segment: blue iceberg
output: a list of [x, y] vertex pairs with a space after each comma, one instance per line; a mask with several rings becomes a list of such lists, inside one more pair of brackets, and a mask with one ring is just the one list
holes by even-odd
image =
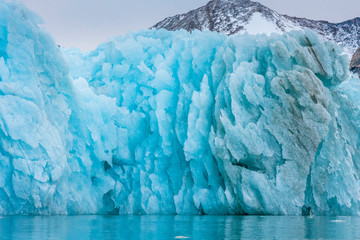
[[243, 214], [328, 215], [332, 214], [355, 215], [360, 214], [360, 138], [360, 80], [348, 71], [349, 60], [340, 48], [309, 31], [294, 31], [284, 35], [241, 35], [229, 36], [212, 32], [170, 32], [163, 30], [146, 30], [113, 39], [100, 45], [96, 50], [86, 53], [76, 49], [60, 49], [39, 25], [42, 20], [21, 5], [0, 0], [0, 214]]

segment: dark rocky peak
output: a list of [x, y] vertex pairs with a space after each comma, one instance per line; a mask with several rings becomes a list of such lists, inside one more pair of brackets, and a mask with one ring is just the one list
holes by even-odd
[[163, 28], [171, 31], [183, 29], [191, 32], [196, 29], [201, 30], [209, 30], [224, 33], [229, 35], [247, 31], [252, 34], [259, 33], [268, 33], [273, 31], [278, 32], [302, 28], [309, 28], [322, 35], [326, 38], [335, 42], [344, 47], [348, 53], [352, 53], [360, 44], [360, 18], [356, 18], [339, 23], [332, 23], [325, 21], [319, 21], [289, 16], [280, 14], [259, 3], [248, 0], [212, 0], [204, 6], [186, 13], [167, 18], [152, 27], [158, 29]]
[[337, 25], [347, 25], [360, 27], [360, 17], [358, 17], [356, 18], [342, 22], [340, 23], [335, 24]]

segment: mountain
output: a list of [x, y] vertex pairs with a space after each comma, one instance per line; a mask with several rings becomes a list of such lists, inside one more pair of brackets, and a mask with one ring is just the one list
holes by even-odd
[[309, 28], [344, 47], [348, 51], [352, 53], [360, 44], [360, 17], [340, 23], [332, 23], [325, 21], [318, 21], [284, 15], [278, 13], [259, 3], [248, 0], [213, 0], [204, 6], [184, 14], [181, 14], [166, 18], [152, 27], [158, 29], [163, 28], [172, 31], [183, 29], [191, 32], [196, 29], [201, 30], [207, 30], [221, 32], [230, 35], [247, 31], [251, 34], [261, 33], [282, 32], [296, 29]]

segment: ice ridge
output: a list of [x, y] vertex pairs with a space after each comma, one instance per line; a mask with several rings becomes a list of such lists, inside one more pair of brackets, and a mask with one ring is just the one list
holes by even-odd
[[338, 47], [309, 31], [295, 31], [282, 35], [243, 35], [229, 36], [212, 32], [199, 32], [148, 30], [119, 37], [102, 44], [94, 51], [87, 53], [74, 49], [65, 49], [61, 52], [48, 34], [38, 27], [40, 20], [19, 4], [0, 1], [0, 214], [210, 214], [326, 214], [358, 215], [360, 210], [359, 157], [359, 79], [348, 71], [349, 60]]

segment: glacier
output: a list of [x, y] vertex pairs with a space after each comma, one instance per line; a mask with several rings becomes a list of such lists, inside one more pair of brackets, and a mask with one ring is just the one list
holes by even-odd
[[339, 47], [308, 30], [291, 32], [287, 34], [255, 35], [242, 34], [230, 36], [206, 31], [189, 33], [185, 31], [145, 30], [114, 38], [102, 44], [93, 51], [84, 53], [77, 49], [60, 49], [42, 27], [40, 18], [20, 4], [0, 0], [0, 215], [97, 214], [262, 214], [285, 215], [360, 215], [360, 138], [360, 79], [348, 71], [349, 60]]

